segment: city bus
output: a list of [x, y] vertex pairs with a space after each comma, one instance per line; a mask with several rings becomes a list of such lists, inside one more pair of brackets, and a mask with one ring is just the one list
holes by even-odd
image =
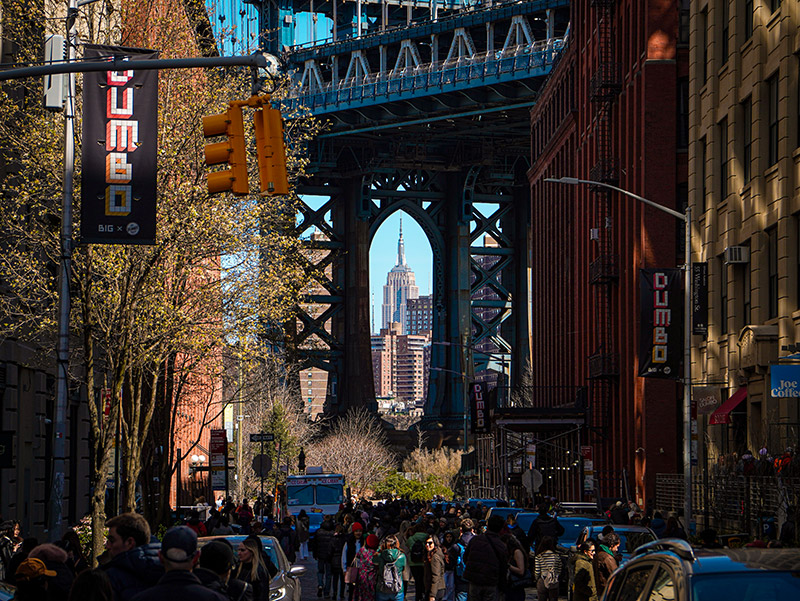
[[323, 515], [333, 515], [337, 513], [344, 500], [344, 477], [339, 474], [304, 474], [306, 475], [288, 475], [286, 482], [286, 490], [288, 511], [295, 516], [302, 510], [306, 512], [316, 527], [320, 521]]

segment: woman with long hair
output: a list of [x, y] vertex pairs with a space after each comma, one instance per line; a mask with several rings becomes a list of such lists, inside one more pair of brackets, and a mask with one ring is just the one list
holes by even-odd
[[536, 546], [534, 561], [534, 580], [536, 583], [539, 601], [558, 601], [559, 579], [562, 566], [561, 560], [555, 549], [555, 538], [548, 536], [544, 536]]
[[455, 595], [455, 571], [457, 556], [454, 557], [451, 550], [456, 541], [452, 531], [448, 530], [444, 532], [442, 539], [442, 550], [445, 561], [445, 594], [444, 601], [454, 601]]
[[[383, 539], [379, 552], [372, 558], [376, 568], [376, 601], [404, 601], [405, 583], [403, 576], [406, 560], [404, 553], [400, 549], [400, 542], [396, 535], [391, 534]], [[394, 570], [385, 570], [387, 565], [394, 565]], [[385, 578], [393, 574], [396, 578]]]
[[438, 537], [434, 534], [430, 534], [424, 541], [425, 548], [424, 565], [425, 601], [443, 601], [446, 588], [444, 576], [445, 568], [445, 563], [444, 556], [438, 542]]
[[508, 569], [509, 573], [505, 595], [506, 601], [524, 601], [526, 596], [525, 587], [531, 584], [528, 568], [527, 554], [524, 551], [522, 546], [518, 540], [514, 535], [510, 533], [506, 535], [501, 535], [501, 539], [506, 543], [509, 554]]
[[260, 542], [251, 538], [246, 538], [239, 544], [238, 551], [239, 564], [235, 576], [238, 579], [248, 583], [253, 587], [253, 597], [254, 601], [269, 601], [270, 594], [269, 592], [270, 576], [262, 558], [260, 546]]

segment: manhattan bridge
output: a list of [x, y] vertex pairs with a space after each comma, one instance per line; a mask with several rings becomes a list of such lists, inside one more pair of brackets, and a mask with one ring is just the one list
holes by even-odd
[[[430, 382], [425, 408], [426, 427], [458, 432], [464, 419], [465, 381], [476, 371], [487, 369], [511, 375], [505, 386], [518, 384], [523, 367], [511, 349], [528, 349], [530, 204], [526, 173], [530, 165], [530, 109], [569, 36], [569, 3], [565, 0], [486, 1], [462, 0], [250, 0], [257, 10], [263, 50], [284, 57], [292, 78], [291, 107], [303, 106], [330, 125], [310, 146], [310, 176], [298, 189], [301, 198], [321, 199], [319, 206], [302, 203], [296, 233], [307, 238], [311, 229], [320, 233], [307, 242], [319, 285], [299, 314], [296, 342], [304, 366], [328, 371], [327, 412], [334, 413], [374, 402], [370, 341], [369, 250], [374, 235], [388, 216], [400, 209], [416, 220], [428, 237], [433, 252], [433, 322]], [[298, 18], [303, 13], [331, 23], [329, 38], [295, 46]], [[495, 351], [489, 356], [464, 350], [488, 342]], [[482, 245], [485, 235], [493, 238], [497, 245]]]

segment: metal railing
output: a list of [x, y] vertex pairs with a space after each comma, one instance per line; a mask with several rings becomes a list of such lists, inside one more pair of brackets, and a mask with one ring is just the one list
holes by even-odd
[[405, 93], [423, 93], [427, 91], [437, 91], [444, 87], [465, 84], [465, 88], [473, 83], [532, 71], [552, 65], [564, 45], [564, 38], [553, 38], [528, 45], [515, 46], [504, 51], [485, 51], [473, 56], [366, 75], [362, 78], [352, 78], [317, 86], [310, 90], [296, 86], [290, 91], [287, 103], [293, 108], [302, 105], [312, 110], [341, 104], [367, 102]]

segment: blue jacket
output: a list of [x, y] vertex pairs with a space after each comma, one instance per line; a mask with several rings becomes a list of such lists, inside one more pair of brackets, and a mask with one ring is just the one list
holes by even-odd
[[129, 601], [138, 593], [155, 585], [164, 574], [164, 570], [158, 555], [160, 544], [150, 544], [140, 546], [118, 555], [102, 568], [108, 575], [118, 601]]

